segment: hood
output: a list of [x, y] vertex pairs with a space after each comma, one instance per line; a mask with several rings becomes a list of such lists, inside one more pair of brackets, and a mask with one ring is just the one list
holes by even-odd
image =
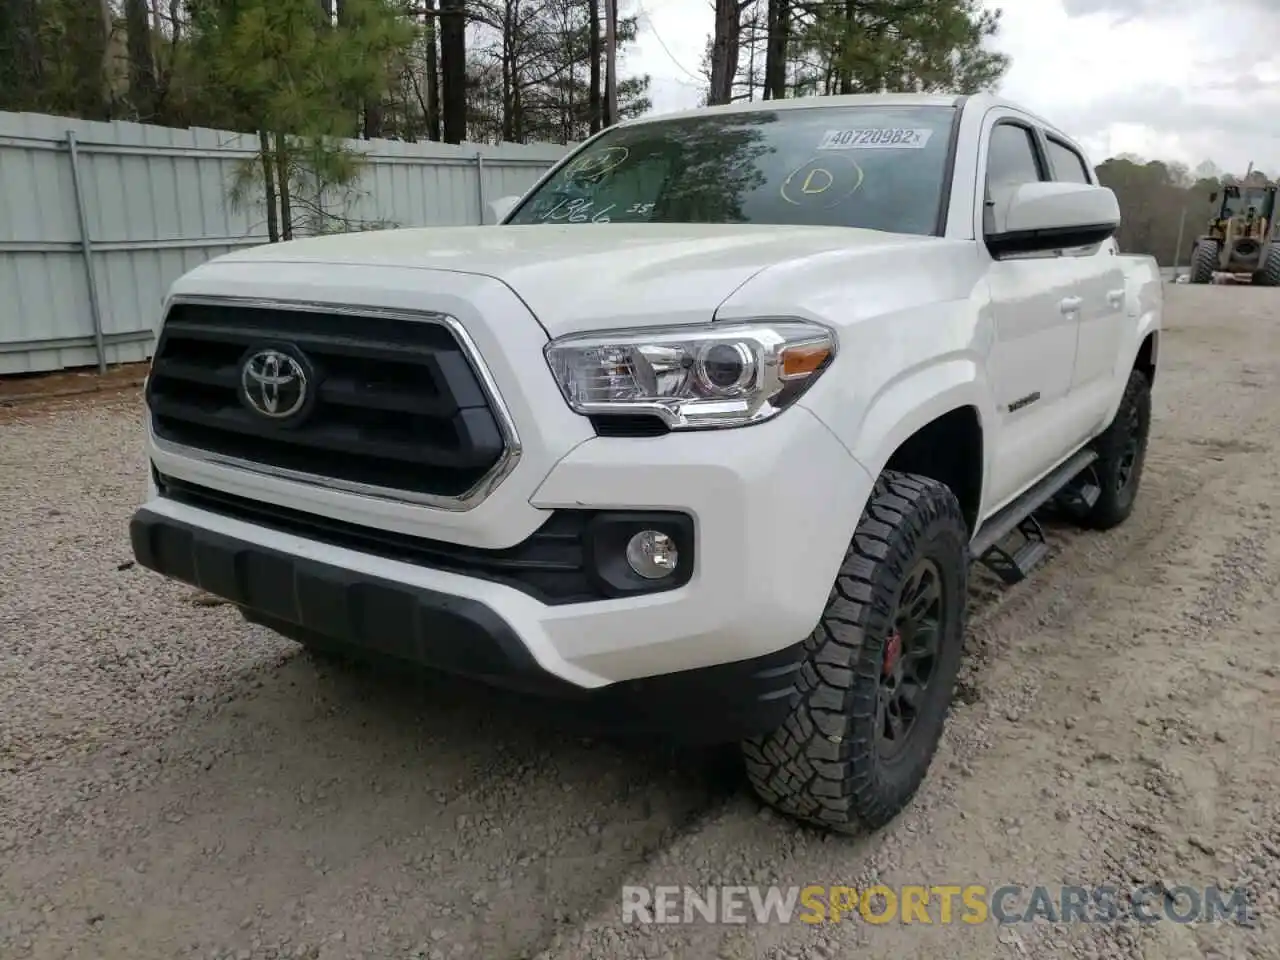
[[867, 252], [937, 242], [935, 238], [850, 228], [755, 225], [661, 224], [583, 224], [401, 229], [327, 236], [253, 248], [218, 258], [223, 261], [365, 264], [425, 270], [445, 270], [491, 277], [505, 284], [525, 302], [552, 337], [586, 330], [710, 321], [721, 303], [762, 269], [798, 258], [838, 250]]

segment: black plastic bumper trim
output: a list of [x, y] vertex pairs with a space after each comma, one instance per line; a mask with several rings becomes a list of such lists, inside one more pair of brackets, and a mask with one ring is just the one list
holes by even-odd
[[[316, 514], [244, 498], [162, 474], [152, 466], [153, 479], [159, 495], [165, 499], [258, 526], [334, 546], [497, 583], [516, 589], [547, 605], [578, 603], [673, 590], [688, 583], [695, 567], [694, 521], [686, 514], [667, 511], [628, 512], [560, 509], [548, 512], [544, 523], [523, 542], [507, 549], [475, 548], [352, 524]], [[622, 552], [625, 548], [624, 532], [631, 533], [651, 527], [675, 537], [681, 559], [675, 573], [662, 580], [644, 580], [628, 571]]]
[[157, 514], [144, 508], [136, 512], [129, 527], [135, 557], [140, 565], [190, 584], [275, 621], [390, 656], [472, 675], [542, 672], [507, 621], [479, 601], [378, 578], [273, 550]]
[[279, 551], [159, 514], [144, 507], [131, 518], [130, 533], [135, 558], [140, 565], [238, 604], [246, 618], [304, 644], [321, 639], [364, 654], [406, 661], [560, 701], [573, 718], [603, 732], [668, 736], [686, 743], [723, 743], [776, 729], [788, 715], [796, 696], [795, 682], [802, 658], [801, 642], [762, 657], [617, 683], [598, 689], [583, 689], [547, 672], [537, 663], [509, 623], [483, 602], [368, 575]]

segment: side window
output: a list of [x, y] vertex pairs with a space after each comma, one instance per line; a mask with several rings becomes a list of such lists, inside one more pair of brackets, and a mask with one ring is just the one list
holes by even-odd
[[1042, 180], [1032, 133], [1028, 128], [1010, 123], [999, 123], [991, 130], [987, 162], [987, 188], [1002, 185], [1007, 186]]
[[1048, 154], [1054, 175], [1053, 180], [1086, 184], [1091, 182], [1084, 159], [1072, 148], [1053, 139], [1048, 139]]

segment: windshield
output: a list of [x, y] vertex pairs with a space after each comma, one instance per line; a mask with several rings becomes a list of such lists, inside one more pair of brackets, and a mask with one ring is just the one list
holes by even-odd
[[1264, 215], [1267, 196], [1265, 189], [1247, 188], [1240, 191], [1239, 195], [1234, 197], [1228, 196], [1226, 204], [1227, 216], [1233, 216], [1247, 213], [1252, 207], [1256, 215]]
[[828, 107], [699, 116], [614, 128], [597, 139], [532, 193], [507, 221], [511, 224], [621, 222], [810, 225], [856, 227], [923, 235], [938, 233], [941, 205], [949, 175], [949, 147], [956, 110], [952, 107]]

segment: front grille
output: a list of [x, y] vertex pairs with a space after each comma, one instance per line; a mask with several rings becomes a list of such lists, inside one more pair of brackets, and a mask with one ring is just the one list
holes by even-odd
[[329, 544], [442, 571], [452, 572], [511, 586], [549, 605], [604, 599], [609, 594], [587, 573], [584, 532], [595, 514], [590, 511], [553, 511], [537, 531], [519, 545], [499, 550], [476, 548], [366, 527], [310, 513], [254, 501], [156, 473], [154, 477], [161, 497], [259, 526]]
[[[178, 302], [170, 309], [157, 347], [146, 391], [154, 432], [160, 440], [259, 465], [351, 483], [442, 498], [461, 498], [492, 472], [506, 452], [506, 441], [497, 416], [460, 342], [449, 327], [434, 321], [254, 306]], [[309, 363], [309, 407], [292, 420], [271, 420], [243, 401], [242, 378], [245, 359], [264, 348], [279, 348]]]

